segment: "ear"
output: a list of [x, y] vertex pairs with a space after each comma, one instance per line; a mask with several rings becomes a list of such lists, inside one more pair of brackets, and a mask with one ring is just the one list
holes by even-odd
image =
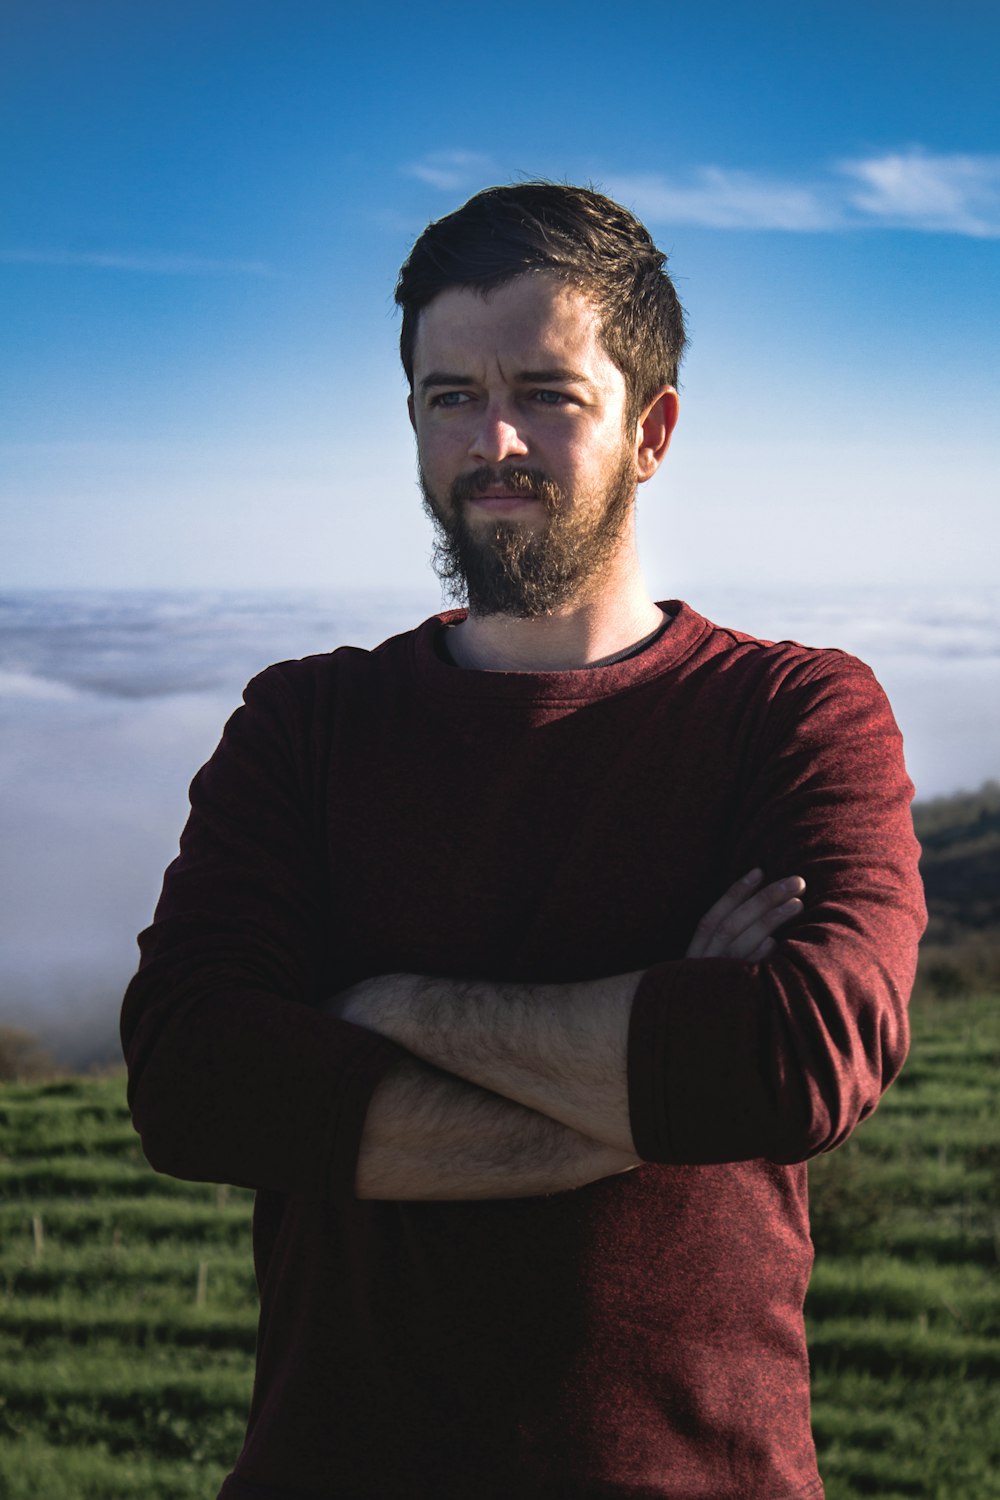
[[414, 399], [411, 391], [407, 398], [407, 407], [409, 419], [412, 428], [416, 431]]
[[636, 441], [637, 477], [639, 482], [645, 482], [656, 473], [668, 449], [679, 411], [679, 398], [674, 387], [664, 387], [647, 406], [637, 425]]

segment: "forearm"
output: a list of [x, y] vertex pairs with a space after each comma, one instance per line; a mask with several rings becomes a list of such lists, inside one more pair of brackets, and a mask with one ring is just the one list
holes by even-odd
[[[329, 999], [322, 1008], [399, 1044], [423, 1061], [549, 1118], [590, 1139], [631, 1157], [635, 1151], [631, 1128], [627, 1057], [634, 999], [644, 974], [633, 972], [593, 980], [543, 985], [429, 978], [402, 974], [375, 977]], [[692, 959], [731, 957], [754, 964], [774, 950], [773, 933], [802, 909], [803, 880], [795, 875], [762, 887], [763, 873], [758, 867], [736, 882], [700, 921], [688, 952]]]
[[551, 1119], [413, 1059], [401, 1062], [384, 1076], [372, 1096], [362, 1136], [356, 1179], [356, 1195], [363, 1199], [426, 1200], [466, 1200], [536, 1196], [572, 1189], [638, 1165], [638, 1158], [599, 1143]]
[[338, 1000], [341, 1015], [392, 1039], [427, 1063], [521, 1105], [611, 1149], [632, 1157], [634, 1149], [630, 1130], [626, 1074], [627, 1039], [632, 1000], [641, 975], [636, 973], [592, 981], [555, 985], [494, 984], [391, 975], [367, 982]]

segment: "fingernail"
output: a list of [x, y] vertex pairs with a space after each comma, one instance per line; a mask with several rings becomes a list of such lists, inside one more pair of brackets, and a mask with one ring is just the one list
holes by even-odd
[[781, 882], [782, 890], [791, 893], [799, 893], [805, 889], [805, 881], [800, 877], [790, 877]]
[[744, 883], [748, 885], [752, 885], [758, 883], [763, 876], [763, 871], [756, 867], [743, 877]]

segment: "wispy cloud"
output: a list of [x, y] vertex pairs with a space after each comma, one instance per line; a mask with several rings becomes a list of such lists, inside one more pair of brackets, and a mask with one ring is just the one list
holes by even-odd
[[617, 176], [609, 182], [609, 192], [631, 205], [640, 217], [656, 222], [668, 222], [723, 229], [774, 229], [798, 231], [817, 231], [840, 227], [836, 206], [824, 200], [823, 193], [809, 186], [711, 166], [698, 169], [686, 183], [651, 174]]
[[728, 171], [717, 167], [700, 168], [687, 183], [660, 176], [618, 176], [609, 189], [651, 221], [730, 229], [763, 229], [805, 232], [891, 228], [991, 238], [1000, 236], [1000, 155], [931, 154], [916, 146], [906, 150], [841, 161], [807, 181], [781, 180], [752, 173]]
[[[602, 175], [606, 190], [650, 222], [735, 230], [773, 230], [807, 233], [889, 228], [1000, 239], [1000, 155], [934, 154], [914, 145], [902, 150], [834, 162], [796, 179], [709, 164], [675, 175], [623, 172]], [[432, 153], [402, 169], [438, 190], [452, 192], [473, 189], [496, 177], [490, 159], [477, 153], [455, 150]]]
[[464, 189], [482, 187], [491, 177], [493, 169], [490, 157], [480, 153], [460, 150], [443, 150], [430, 153], [418, 161], [406, 164], [402, 169], [405, 175], [412, 176], [442, 191], [460, 191]]
[[0, 250], [0, 263], [90, 268], [170, 275], [271, 275], [271, 270], [266, 263], [259, 261], [208, 258], [183, 254], [96, 252], [38, 249]]
[[929, 232], [945, 232], [987, 238], [1000, 237], [1000, 155], [934, 155], [915, 148], [905, 152], [839, 163], [839, 171], [856, 185], [847, 194], [849, 205], [868, 221]]

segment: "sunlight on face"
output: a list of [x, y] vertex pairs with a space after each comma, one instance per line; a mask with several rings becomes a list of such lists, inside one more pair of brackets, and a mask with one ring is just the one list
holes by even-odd
[[596, 311], [581, 293], [545, 273], [521, 277], [484, 296], [474, 289], [454, 288], [440, 295], [421, 315], [416, 341], [411, 416], [416, 433], [425, 506], [437, 526], [436, 568], [457, 597], [467, 597], [473, 613], [538, 616], [570, 600], [602, 574], [630, 531], [636, 482], [634, 447], [624, 432], [625, 378], [602, 348]]

